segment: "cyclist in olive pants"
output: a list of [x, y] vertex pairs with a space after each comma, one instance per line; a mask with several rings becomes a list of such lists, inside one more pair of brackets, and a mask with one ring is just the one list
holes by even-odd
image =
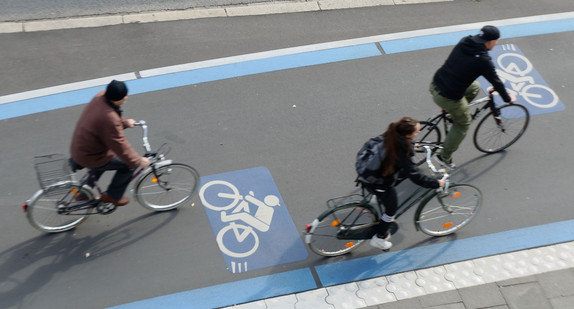
[[442, 165], [451, 169], [455, 168], [452, 159], [452, 154], [456, 151], [466, 135], [472, 119], [467, 106], [478, 94], [480, 90], [480, 84], [475, 80], [483, 75], [493, 86], [505, 102], [515, 102], [516, 96], [508, 93], [503, 83], [498, 76], [491, 58], [488, 53], [497, 44], [500, 34], [498, 28], [488, 25], [483, 27], [478, 35], [463, 37], [454, 48], [445, 62], [436, 72], [430, 85], [430, 91], [436, 104], [451, 115], [453, 122], [452, 127], [445, 139], [441, 153], [433, 157]]

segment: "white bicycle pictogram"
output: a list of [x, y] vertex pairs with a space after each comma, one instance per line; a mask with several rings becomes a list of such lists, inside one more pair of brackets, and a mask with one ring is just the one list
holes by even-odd
[[550, 88], [544, 85], [536, 84], [533, 77], [527, 75], [533, 71], [533, 65], [527, 58], [520, 54], [516, 53], [504, 53], [497, 58], [497, 64], [502, 69], [497, 69], [497, 73], [503, 82], [508, 81], [510, 82], [511, 89], [507, 89], [511, 92], [523, 98], [527, 103], [540, 108], [551, 108], [558, 104], [559, 100], [555, 92]]
[[[273, 207], [279, 206], [279, 198], [274, 195], [267, 195], [262, 202], [256, 198], [254, 192], [250, 191], [248, 195], [242, 196], [234, 185], [226, 181], [220, 180], [214, 180], [205, 184], [201, 189], [199, 193], [203, 205], [209, 209], [220, 212], [221, 222], [231, 222], [219, 231], [216, 237], [216, 240], [221, 251], [228, 256], [240, 258], [249, 256], [255, 252], [259, 246], [259, 238], [254, 228], [262, 232], [268, 231], [272, 220], [274, 211]], [[250, 205], [258, 206], [254, 215], [251, 214]], [[217, 194], [209, 194], [210, 200], [206, 199], [206, 193], [208, 190]], [[229, 247], [237, 248], [242, 247], [241, 253], [238, 249], [231, 250]], [[242, 221], [248, 225], [236, 223], [236, 221]], [[230, 238], [225, 234], [231, 231]], [[231, 240], [235, 242], [226, 244]]]

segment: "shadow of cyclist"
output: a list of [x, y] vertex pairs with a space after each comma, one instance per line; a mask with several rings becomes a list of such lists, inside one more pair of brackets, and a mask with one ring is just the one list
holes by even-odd
[[465, 162], [457, 167], [452, 173], [451, 180], [458, 183], [462, 183], [462, 182], [471, 184], [470, 182], [481, 177], [489, 172], [494, 169], [502, 162], [503, 162], [507, 155], [507, 151], [500, 151], [502, 152], [491, 154], [484, 154]]
[[154, 233], [166, 225], [176, 217], [178, 210], [156, 213], [149, 213], [133, 219], [117, 227], [103, 232], [95, 236], [78, 237], [73, 231], [55, 234], [44, 234], [19, 244], [0, 253], [0, 279], [0, 308], [7, 308], [18, 305], [30, 295], [39, 290], [52, 280], [55, 276], [87, 261], [106, 255], [133, 244]]

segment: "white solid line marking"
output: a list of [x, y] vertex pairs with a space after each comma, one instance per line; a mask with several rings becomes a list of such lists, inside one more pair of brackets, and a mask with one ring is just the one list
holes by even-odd
[[111, 79], [126, 80], [130, 80], [137, 79], [138, 74], [143, 78], [148, 77], [193, 70], [241, 62], [315, 51], [360, 45], [393, 40], [433, 35], [470, 30], [476, 30], [486, 24], [490, 24], [498, 26], [506, 26], [539, 22], [560, 20], [574, 18], [574, 12], [567, 12], [563, 13], [550, 14], [473, 23], [417, 30], [352, 39], [308, 45], [248, 54], [215, 59], [146, 70], [105, 77], [35, 90], [2, 96], [0, 96], [0, 104], [12, 102], [44, 96], [59, 93], [104, 85], [108, 83]]
[[104, 85], [108, 84], [113, 79], [124, 81], [136, 79], [136, 75], [133, 73], [125, 73], [127, 74], [116, 75], [78, 82], [45, 88], [24, 92], [4, 96], [0, 96], [0, 104], [2, 104], [19, 101], [60, 93]]

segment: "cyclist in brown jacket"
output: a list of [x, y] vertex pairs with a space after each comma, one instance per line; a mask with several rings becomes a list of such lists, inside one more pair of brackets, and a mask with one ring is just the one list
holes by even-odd
[[128, 99], [128, 91], [124, 82], [113, 80], [107, 86], [106, 90], [98, 93], [85, 108], [76, 125], [70, 148], [71, 156], [71, 164], [74, 169], [89, 168], [94, 172], [94, 178], [88, 184], [93, 186], [93, 181], [97, 181], [106, 170], [117, 170], [105, 193], [101, 197], [104, 202], [119, 206], [126, 205], [129, 201], [128, 197], [123, 196], [134, 172], [137, 167], [146, 167], [150, 164], [148, 159], [139, 155], [131, 146], [124, 134], [123, 129], [134, 127], [135, 120], [122, 117], [122, 111], [120, 107]]

